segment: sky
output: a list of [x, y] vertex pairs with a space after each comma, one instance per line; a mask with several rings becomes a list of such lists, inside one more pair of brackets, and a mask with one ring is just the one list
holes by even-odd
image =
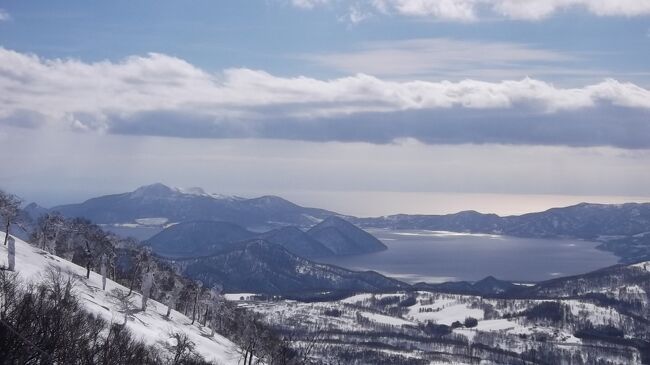
[[600, 202], [650, 201], [650, 0], [390, 0], [128, 1], [94, 2], [69, 0], [65, 2], [0, 0], [0, 152], [3, 162], [0, 187], [46, 206], [79, 201], [98, 195], [128, 191], [155, 182], [184, 187], [199, 186], [210, 192], [250, 197], [274, 193], [302, 204], [358, 215], [381, 215], [395, 213], [446, 213], [469, 209], [508, 215], [585, 201]]

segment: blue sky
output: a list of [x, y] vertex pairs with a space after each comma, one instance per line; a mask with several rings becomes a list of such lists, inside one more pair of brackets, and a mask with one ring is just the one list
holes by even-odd
[[[534, 21], [514, 20], [489, 14], [486, 18], [470, 22], [445, 20], [429, 16], [409, 16], [373, 14], [357, 24], [345, 19], [352, 1], [336, 1], [309, 9], [293, 6], [290, 1], [268, 0], [264, 1], [194, 1], [190, 3], [173, 1], [122, 1], [100, 2], [74, 1], [59, 2], [43, 1], [5, 1], [2, 6], [12, 19], [2, 23], [0, 41], [4, 47], [21, 52], [31, 52], [47, 58], [76, 58], [89, 62], [107, 59], [116, 61], [129, 56], [157, 52], [178, 57], [204, 69], [216, 72], [226, 68], [242, 67], [265, 70], [277, 75], [292, 76], [307, 74], [314, 77], [335, 77], [345, 75], [345, 71], [306, 61], [300, 56], [353, 52], [369, 42], [402, 41], [416, 39], [441, 38], [469, 42], [495, 42], [510, 43], [558, 53], [567, 56], [567, 61], [549, 63], [557, 68], [572, 69], [581, 74], [586, 70], [592, 71], [591, 78], [614, 77], [648, 85], [647, 66], [650, 62], [650, 24], [647, 13], [636, 16], [597, 16], [579, 7], [565, 9], [544, 19]], [[552, 79], [558, 82], [568, 82], [575, 77], [582, 79], [582, 75], [564, 75]]]
[[[91, 1], [0, 1], [0, 113], [0, 151], [11, 156], [21, 168], [0, 176], [0, 186], [49, 205], [127, 189], [158, 180], [173, 185], [201, 185], [210, 191], [246, 195], [275, 193], [296, 198], [301, 203], [367, 215], [401, 211], [426, 212], [471, 208], [479, 202], [465, 194], [576, 197], [549, 200], [548, 205], [597, 196], [618, 201], [650, 197], [650, 78], [650, 0], [361, 0], [169, 1]], [[394, 194], [461, 194], [463, 203], [436, 207], [435, 203], [400, 205]], [[385, 192], [386, 203], [363, 209], [345, 204], [355, 192], [373, 193], [374, 201]], [[184, 166], [184, 177], [168, 173], [155, 156], [167, 155], [165, 144], [175, 152], [168, 159]], [[385, 166], [375, 164], [376, 155], [393, 156]], [[286, 178], [274, 177], [267, 169], [284, 171]], [[53, 165], [66, 165], [52, 178]], [[339, 179], [321, 179], [324, 170]], [[526, 211], [524, 199], [517, 198], [520, 211]], [[213, 155], [226, 148], [228, 158]], [[36, 183], [46, 178], [52, 182], [46, 186]], [[553, 156], [553, 164], [545, 163], [545, 156]], [[227, 178], [222, 171], [238, 171]]]

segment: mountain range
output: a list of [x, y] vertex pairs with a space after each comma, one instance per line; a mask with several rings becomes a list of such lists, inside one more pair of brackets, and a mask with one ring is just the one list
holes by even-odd
[[495, 214], [484, 214], [474, 211], [465, 211], [453, 214], [441, 215], [408, 215], [402, 214], [373, 218], [352, 218], [352, 222], [364, 227], [399, 229], [414, 229], [497, 234], [524, 237], [546, 238], [567, 237], [586, 239], [596, 239], [603, 236], [627, 236], [650, 232], [650, 203], [602, 204], [581, 203], [573, 206], [558, 208], [553, 208], [542, 212], [530, 213], [517, 216], [510, 216], [502, 217]]
[[368, 253], [385, 250], [386, 246], [373, 236], [339, 217], [332, 215], [305, 232], [294, 226], [283, 227], [260, 234], [248, 230], [233, 223], [213, 221], [192, 221], [175, 224], [167, 228], [145, 241], [157, 253], [164, 256], [179, 257], [191, 257], [206, 256], [232, 247], [241, 241], [257, 238], [279, 245], [296, 255], [307, 258], [315, 258]]
[[[400, 214], [370, 218], [362, 218], [347, 216], [323, 209], [303, 207], [276, 196], [264, 196], [250, 199], [206, 193], [201, 188], [179, 189], [157, 183], [137, 188], [131, 192], [97, 197], [78, 204], [59, 205], [51, 209], [70, 217], [84, 217], [98, 224], [140, 224], [144, 220], [153, 218], [166, 219], [167, 223], [204, 220], [230, 222], [252, 230], [258, 231], [289, 226], [309, 228], [331, 216], [343, 217], [352, 223], [364, 227], [399, 229], [447, 230], [456, 232], [487, 233], [539, 238], [566, 237], [593, 239], [603, 236], [627, 236], [650, 232], [650, 203], [602, 204], [582, 203], [568, 207], [554, 208], [545, 211], [514, 216], [501, 216], [470, 211], [441, 215], [416, 215]], [[30, 206], [30, 214], [42, 213], [42, 207]]]
[[200, 281], [206, 286], [221, 285], [226, 292], [249, 292], [271, 294], [283, 294], [328, 291], [376, 291], [408, 289], [409, 285], [379, 274], [373, 271], [357, 272], [326, 264], [320, 264], [293, 254], [280, 245], [259, 239], [254, 239], [249, 241], [237, 243], [228, 249], [208, 257], [171, 260], [186, 276]]
[[[516, 216], [501, 216], [470, 211], [444, 215], [410, 215], [402, 214], [371, 218], [360, 218], [345, 216], [323, 209], [302, 207], [278, 197], [268, 196], [250, 199], [204, 193], [203, 189], [177, 189], [159, 183], [141, 187], [131, 192], [94, 198], [79, 204], [65, 205], [51, 208], [70, 217], [82, 216], [108, 227], [155, 227], [147, 242], [159, 254], [174, 257], [190, 257], [208, 256], [234, 249], [238, 243], [259, 239], [282, 248], [299, 257], [310, 259], [321, 257], [367, 253], [385, 249], [382, 243], [356, 226], [363, 228], [408, 229], [498, 234], [522, 237], [547, 238], [573, 238], [602, 241], [600, 248], [613, 252], [625, 262], [634, 262], [650, 259], [650, 203], [606, 204], [583, 203], [572, 206]], [[484, 288], [460, 283], [452, 286], [465, 292], [485, 292]], [[44, 210], [37, 206], [28, 206], [27, 213], [30, 217], [42, 214]], [[496, 291], [507, 289], [507, 285], [488, 281], [486, 287], [494, 286]], [[283, 268], [277, 266], [278, 274]], [[269, 250], [260, 252], [277, 252]]]
[[56, 206], [51, 209], [70, 217], [84, 217], [98, 224], [138, 224], [144, 220], [154, 218], [168, 223], [201, 220], [222, 221], [235, 223], [246, 228], [256, 230], [264, 230], [291, 225], [303, 227], [309, 227], [336, 213], [321, 209], [303, 207], [276, 196], [264, 196], [250, 199], [206, 193], [201, 188], [182, 189], [169, 187], [159, 183], [138, 187], [135, 191], [120, 194], [108, 195], [90, 199], [81, 203]]
[[517, 216], [507, 216], [503, 217], [493, 214], [484, 214], [473, 211], [466, 211], [454, 214], [440, 215], [410, 215], [402, 214], [372, 218], [348, 218], [352, 223], [365, 228], [404, 229], [445, 231], [495, 234], [529, 238], [574, 238], [602, 242], [597, 248], [612, 252], [624, 262], [630, 263], [650, 259], [650, 203], [603, 204], [582, 203], [571, 206], [551, 209], [541, 212], [530, 213]]

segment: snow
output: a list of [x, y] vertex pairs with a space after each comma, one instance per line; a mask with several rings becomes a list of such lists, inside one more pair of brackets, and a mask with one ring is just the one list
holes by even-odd
[[323, 220], [310, 215], [309, 214], [303, 213], [302, 216], [303, 216], [312, 222], [317, 224], [318, 223], [322, 222]]
[[386, 315], [374, 313], [364, 313], [366, 312], [360, 314], [365, 317], [374, 322], [392, 325], [396, 326], [409, 325], [414, 325], [414, 323], [403, 319]]
[[484, 237], [486, 238], [499, 239], [503, 237], [501, 235], [480, 233], [471, 233], [461, 232], [443, 231], [420, 230], [415, 232], [393, 232], [397, 235], [408, 236], [433, 237]]
[[632, 267], [633, 267], [648, 271], [650, 271], [650, 261], [644, 261], [646, 262], [642, 262], [635, 264], [629, 266]]
[[136, 223], [140, 224], [141, 225], [154, 226], [158, 226], [166, 224], [168, 222], [168, 218], [162, 217], [153, 217], [149, 218], [141, 218], [135, 219]]
[[[439, 324], [451, 325], [455, 321], [463, 322], [468, 317], [472, 317], [478, 319], [483, 319], [484, 314], [483, 310], [470, 308], [467, 304], [460, 303], [439, 307], [434, 304], [433, 306], [415, 306], [411, 307], [406, 317], [414, 319], [420, 322], [433, 321]], [[419, 312], [419, 308], [432, 308], [433, 312]]]
[[240, 298], [244, 298], [243, 300], [249, 300], [250, 297], [257, 295], [258, 294], [252, 293], [228, 293], [224, 294], [225, 299], [231, 301], [241, 301], [242, 299]]
[[341, 303], [353, 304], [357, 304], [371, 299], [373, 296], [377, 299], [382, 299], [386, 297], [400, 296], [402, 300], [405, 294], [398, 292], [398, 293], [378, 294], [366, 293], [354, 295], [350, 297], [340, 300]]
[[210, 196], [203, 189], [199, 187], [195, 187], [183, 188], [175, 187], [174, 190], [182, 194], [198, 196]]
[[[108, 279], [105, 292], [101, 290], [102, 276], [92, 271], [90, 279], [85, 278], [86, 269], [34, 247], [16, 237], [16, 271], [23, 280], [30, 281], [39, 281], [45, 273], [47, 267], [60, 268], [62, 272], [78, 281], [74, 290], [85, 309], [110, 322], [122, 323], [124, 315], [119, 311], [119, 303], [110, 295], [110, 291], [117, 288], [128, 292], [128, 289]], [[237, 364], [240, 358], [237, 346], [226, 338], [217, 334], [210, 336], [211, 331], [198, 325], [191, 325], [191, 320], [177, 311], [172, 311], [171, 319], [167, 320], [164, 316], [166, 312], [166, 305], [150, 299], [147, 303], [147, 311], [134, 313], [129, 320], [127, 326], [135, 336], [144, 342], [158, 347], [163, 351], [168, 351], [165, 345], [170, 341], [169, 332], [185, 332], [195, 344], [197, 352], [209, 361], [213, 361], [219, 364]], [[0, 265], [7, 266], [7, 247], [0, 245]], [[141, 299], [140, 294], [134, 293], [132, 297], [134, 306], [140, 309]], [[4, 233], [0, 232], [0, 239], [4, 239]]]
[[620, 313], [610, 307], [601, 307], [591, 303], [587, 303], [576, 300], [565, 300], [561, 302], [570, 306], [571, 315], [584, 317], [595, 325], [607, 325], [611, 323], [620, 323], [622, 317]]

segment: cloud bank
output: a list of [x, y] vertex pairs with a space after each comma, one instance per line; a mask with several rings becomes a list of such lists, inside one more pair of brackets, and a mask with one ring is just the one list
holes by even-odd
[[278, 77], [263, 71], [244, 69], [231, 69], [218, 73], [207, 72], [181, 59], [154, 53], [143, 56], [133, 56], [118, 62], [107, 61], [88, 63], [77, 60], [47, 59], [0, 48], [0, 124], [30, 128], [52, 128], [127, 134], [223, 138], [269, 138], [326, 141], [335, 140], [384, 143], [403, 138], [414, 138], [427, 143], [504, 143], [527, 144], [611, 145], [628, 148], [650, 148], [649, 114], [650, 108], [650, 91], [633, 84], [609, 79], [579, 88], [560, 88], [546, 82], [529, 78], [496, 82], [465, 80], [459, 82], [389, 81], [363, 74], [327, 80], [304, 77]]
[[[650, 1], [646, 0], [490, 0], [360, 0], [355, 2], [357, 10], [361, 5], [369, 12], [389, 15], [393, 14], [412, 17], [423, 17], [451, 21], [474, 21], [484, 17], [493, 17], [497, 16], [509, 19], [534, 21], [546, 18], [560, 12], [577, 9], [585, 11], [598, 16], [642, 16], [650, 14]], [[341, 3], [336, 0], [291, 0], [293, 5], [301, 8], [310, 9], [321, 5]]]

